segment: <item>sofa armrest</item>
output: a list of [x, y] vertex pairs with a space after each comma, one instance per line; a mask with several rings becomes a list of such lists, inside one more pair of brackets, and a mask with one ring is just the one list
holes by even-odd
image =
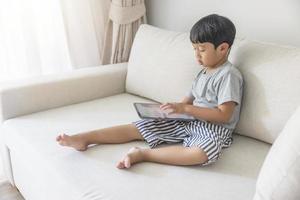
[[41, 111], [68, 105], [101, 98], [125, 92], [125, 85], [127, 69], [127, 63], [121, 63], [119, 64], [105, 65], [101, 66], [85, 68], [80, 69], [58, 75], [45, 75], [28, 79], [8, 82], [0, 86], [0, 119], [2, 123], [5, 120], [19, 116]]

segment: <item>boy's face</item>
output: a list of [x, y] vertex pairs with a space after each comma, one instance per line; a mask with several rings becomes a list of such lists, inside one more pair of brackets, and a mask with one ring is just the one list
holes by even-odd
[[223, 43], [219, 45], [215, 50], [215, 48], [213, 44], [208, 42], [203, 42], [205, 43], [192, 43], [193, 47], [195, 51], [195, 56], [199, 64], [204, 66], [205, 67], [213, 68], [217, 66], [227, 59], [228, 44], [227, 43]]

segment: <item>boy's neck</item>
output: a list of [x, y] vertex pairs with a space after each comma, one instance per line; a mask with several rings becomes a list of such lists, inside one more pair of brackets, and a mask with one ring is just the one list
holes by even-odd
[[209, 67], [208, 68], [207, 66], [205, 71], [208, 72], [213, 71], [219, 67], [221, 66], [229, 60], [227, 59], [229, 58], [225, 57], [222, 59], [213, 66]]

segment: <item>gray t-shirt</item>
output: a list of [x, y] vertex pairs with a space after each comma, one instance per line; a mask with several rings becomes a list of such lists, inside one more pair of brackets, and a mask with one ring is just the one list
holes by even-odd
[[223, 124], [214, 122], [214, 124], [218, 124], [222, 126], [231, 130], [234, 130], [239, 119], [241, 104], [242, 100], [243, 86], [243, 78], [241, 74], [237, 68], [232, 65], [228, 60], [224, 64], [215, 69], [211, 72], [206, 72], [205, 68], [201, 69], [201, 70], [195, 79], [191, 90], [188, 94], [189, 97], [193, 99], [193, 105], [201, 107], [214, 108], [224, 103], [229, 101], [233, 101], [237, 103], [234, 110], [233, 114], [229, 122]]

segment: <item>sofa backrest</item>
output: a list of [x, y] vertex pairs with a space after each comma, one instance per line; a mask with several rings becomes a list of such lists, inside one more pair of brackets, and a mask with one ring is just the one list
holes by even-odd
[[128, 69], [126, 83], [126, 88], [127, 92], [142, 96], [160, 102], [170, 102], [180, 101], [191, 87], [191, 83], [195, 77], [199, 69], [199, 68], [194, 57], [194, 52], [187, 33], [180, 33], [164, 30], [148, 25], [141, 25], [135, 37], [131, 51], [128, 64]]
[[[298, 85], [300, 82], [300, 48], [282, 46], [241, 39], [236, 39], [232, 48], [229, 59], [243, 74], [245, 84], [243, 100], [240, 120], [235, 131], [236, 133], [258, 139], [269, 143], [273, 143], [289, 117], [300, 103], [300, 88]], [[201, 68], [197, 63], [194, 56], [194, 51], [190, 42], [188, 33], [181, 33], [165, 30], [148, 25], [142, 25], [136, 34], [129, 59], [126, 83], [126, 91], [130, 93], [154, 100], [160, 102], [176, 102], [182, 100], [189, 90], [194, 79]]]

